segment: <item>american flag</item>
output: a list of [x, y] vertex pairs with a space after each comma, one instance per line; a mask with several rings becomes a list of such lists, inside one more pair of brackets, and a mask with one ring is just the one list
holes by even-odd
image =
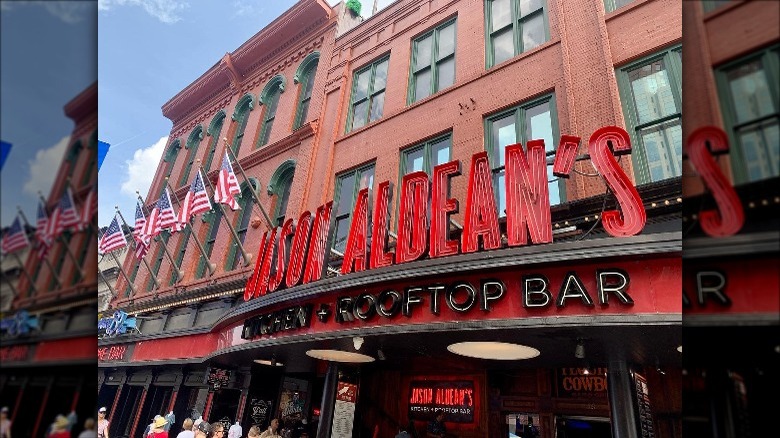
[[145, 245], [149, 246], [153, 238], [158, 235], [160, 231], [157, 226], [159, 219], [159, 211], [157, 207], [154, 207], [150, 213], [146, 223], [140, 236], [139, 236], [142, 240]]
[[58, 208], [59, 210], [59, 217], [56, 223], [55, 234], [58, 234], [67, 228], [78, 225], [80, 221], [80, 217], [73, 201], [72, 193], [69, 186], [67, 187], [60, 200]]
[[46, 209], [42, 201], [39, 200], [37, 212], [35, 237], [36, 236], [38, 242], [37, 249], [39, 258], [43, 258], [50, 247], [53, 239], [49, 234], [49, 219], [46, 212]]
[[88, 194], [83, 205], [79, 224], [78, 229], [80, 232], [90, 226], [92, 219], [97, 212], [98, 207], [97, 198], [97, 191], [95, 187], [93, 187]]
[[167, 187], [160, 197], [157, 204], [158, 216], [155, 228], [155, 235], [160, 233], [163, 230], [175, 226], [177, 217], [171, 202]]
[[18, 214], [14, 221], [3, 237], [0, 247], [3, 253], [9, 253], [17, 251], [29, 245], [25, 230], [22, 226]]
[[211, 210], [212, 208], [202, 177], [200, 170], [199, 169], [191, 185], [190, 189], [187, 193], [180, 209], [178, 221], [181, 224], [186, 224], [192, 216]]
[[235, 194], [239, 194], [241, 191], [231, 164], [228, 155], [227, 150], [223, 158], [221, 168], [219, 174], [217, 186], [214, 195], [215, 202], [226, 204], [234, 211], [240, 208], [234, 197]]
[[138, 260], [143, 259], [149, 249], [149, 244], [148, 246], [145, 242], [138, 240], [136, 240], [136, 244], [135, 255]]
[[135, 214], [135, 220], [133, 234], [138, 242], [143, 234], [144, 227], [147, 221], [146, 220], [141, 203], [138, 200], [137, 202]]
[[119, 225], [116, 214], [106, 231], [103, 235], [99, 243], [98, 250], [104, 254], [127, 246], [127, 242], [123, 231]]

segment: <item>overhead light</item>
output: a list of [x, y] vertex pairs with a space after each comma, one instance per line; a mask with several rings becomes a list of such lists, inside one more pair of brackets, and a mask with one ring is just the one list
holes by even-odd
[[387, 360], [386, 359], [386, 357], [384, 353], [380, 348], [378, 351], [377, 349], [377, 358], [381, 361]]
[[317, 349], [306, 351], [308, 356], [318, 359], [337, 362], [350, 363], [367, 363], [376, 361], [373, 357], [363, 354], [339, 350]]
[[681, 353], [682, 353], [683, 346], [681, 345], [677, 347], [677, 351]]
[[364, 339], [361, 337], [354, 337], [353, 339], [353, 343], [355, 350], [360, 350], [364, 342]]
[[499, 342], [462, 342], [449, 345], [447, 348], [452, 353], [464, 356], [483, 359], [506, 360], [520, 360], [533, 358], [540, 355], [540, 351], [532, 347], [518, 344]]
[[583, 343], [582, 340], [578, 340], [578, 342], [575, 348], [575, 357], [579, 359], [581, 359], [585, 358], [585, 348]]
[[270, 366], [282, 367], [284, 364], [279, 362], [274, 358], [270, 359], [272, 360], [262, 359], [258, 359], [254, 360], [254, 362], [260, 364]]

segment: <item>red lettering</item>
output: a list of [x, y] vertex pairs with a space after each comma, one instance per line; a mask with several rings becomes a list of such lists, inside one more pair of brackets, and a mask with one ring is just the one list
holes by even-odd
[[288, 236], [292, 235], [294, 232], [294, 226], [293, 219], [291, 218], [284, 221], [278, 241], [278, 248], [276, 252], [277, 263], [276, 264], [276, 270], [274, 276], [269, 279], [268, 291], [273, 292], [278, 289], [284, 279], [287, 249], [286, 250]]
[[484, 250], [498, 249], [501, 244], [497, 214], [492, 183], [492, 174], [488, 160], [487, 152], [481, 152], [473, 155], [472, 159], [466, 206], [465, 221], [462, 236], [462, 252], [469, 253], [477, 251], [479, 246], [478, 239], [481, 235], [483, 241]]
[[291, 250], [285, 282], [287, 287], [292, 287], [296, 285], [300, 282], [303, 271], [303, 265], [306, 253], [306, 246], [311, 228], [311, 212], [305, 211], [299, 218]]
[[553, 174], [558, 177], [568, 178], [576, 160], [576, 153], [579, 147], [580, 141], [580, 137], [568, 135], [562, 135], [560, 139], [559, 145], [556, 151], [553, 167]]
[[260, 273], [264, 252], [264, 247], [267, 235], [267, 230], [261, 238], [255, 264], [252, 275], [250, 277], [247, 281], [245, 288], [244, 297], [245, 301], [247, 301], [258, 296], [257, 291], [260, 277]]
[[369, 265], [371, 269], [381, 267], [393, 265], [393, 251], [384, 251], [387, 246], [388, 222], [388, 218], [390, 214], [390, 202], [392, 190], [392, 185], [388, 180], [378, 185], [376, 193], [376, 199], [373, 213], [371, 251]]
[[278, 227], [274, 227], [271, 231], [271, 233], [265, 246], [266, 248], [263, 262], [261, 266], [260, 277], [257, 288], [255, 292], [255, 296], [262, 296], [266, 294], [268, 289], [270, 273], [274, 252], [276, 248], [277, 233]]
[[711, 126], [706, 126], [698, 129], [690, 135], [687, 144], [687, 152], [692, 164], [715, 199], [718, 209], [705, 210], [700, 213], [700, 224], [703, 231], [710, 236], [717, 237], [734, 235], [741, 229], [745, 221], [743, 207], [737, 194], [711, 155], [727, 153], [729, 149], [726, 133], [722, 129]]
[[430, 229], [430, 247], [429, 256], [432, 258], [443, 256], [454, 255], [458, 253], [458, 240], [448, 240], [449, 232], [449, 215], [452, 213], [457, 213], [459, 205], [457, 199], [449, 198], [450, 184], [450, 179], [461, 174], [460, 161], [452, 161], [434, 167], [433, 171], [432, 206]]
[[355, 272], [359, 272], [366, 269], [367, 259], [367, 234], [368, 220], [369, 188], [364, 188], [359, 191], [355, 204], [343, 261], [341, 268], [341, 274], [347, 274], [352, 272], [353, 262]]
[[400, 201], [398, 236], [396, 251], [396, 263], [399, 264], [416, 260], [424, 254], [427, 242], [427, 235], [426, 230], [430, 183], [426, 172], [418, 171], [403, 176]]
[[509, 246], [525, 245], [528, 239], [526, 229], [530, 230], [530, 238], [533, 243], [552, 243], [552, 227], [549, 196], [549, 188], [547, 180], [545, 145], [543, 140], [530, 140], [527, 145], [527, 154], [523, 152], [522, 144], [517, 144], [506, 147], [505, 152], [506, 173], [505, 177], [506, 193], [507, 237]]
[[599, 128], [589, 139], [589, 152], [593, 165], [602, 176], [614, 194], [622, 211], [614, 210], [605, 211], [602, 216], [603, 228], [611, 235], [617, 237], [625, 237], [638, 234], [643, 228], [646, 221], [646, 212], [636, 188], [614, 158], [613, 154], [617, 155], [628, 154], [632, 150], [628, 134], [624, 129], [613, 126]]
[[318, 280], [322, 277], [324, 268], [324, 259], [326, 248], [328, 245], [328, 234], [330, 222], [330, 218], [333, 202], [329, 202], [317, 208], [317, 210], [311, 235], [307, 260], [303, 281], [304, 284]]

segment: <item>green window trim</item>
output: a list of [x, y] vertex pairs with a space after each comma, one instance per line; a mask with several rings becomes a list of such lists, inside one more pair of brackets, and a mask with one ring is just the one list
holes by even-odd
[[[520, 0], [485, 0], [485, 10], [486, 70], [507, 60], [513, 58], [550, 40], [547, 0], [532, 0], [526, 4], [534, 7], [529, 11], [521, 11]], [[502, 17], [494, 17], [494, 6], [499, 7], [505, 7], [503, 21], [499, 21]], [[509, 43], [511, 38], [512, 48], [511, 54], [507, 47], [502, 48], [496, 41]], [[497, 58], [496, 50], [505, 50]], [[537, 41], [530, 41], [532, 37], [536, 37]], [[529, 37], [529, 43], [524, 40]], [[496, 7], [496, 13], [500, 11]], [[539, 26], [541, 20], [541, 29]], [[540, 30], [543, 35], [539, 34]]]
[[81, 187], [87, 186], [91, 181], [93, 173], [97, 170], [97, 146], [98, 142], [97, 133], [97, 129], [91, 134], [88, 149], [88, 153], [90, 158], [90, 162], [84, 172], [84, 174], [80, 184], [80, 188]]
[[157, 276], [161, 267], [164, 255], [165, 249], [165, 245], [167, 245], [170, 235], [169, 230], [163, 230], [159, 236], [158, 246], [156, 251], [155, 260], [149, 280], [147, 283], [146, 290], [151, 291], [154, 287], [155, 283], [151, 276]]
[[76, 140], [70, 147], [67, 154], [66, 160], [68, 163], [68, 176], [71, 177], [73, 176], [76, 166], [77, 166], [79, 157], [81, 152], [84, 148], [81, 140]]
[[124, 297], [127, 298], [131, 297], [132, 292], [132, 288], [131, 286], [135, 281], [140, 265], [140, 263], [135, 263], [135, 267], [130, 277], [130, 281], [127, 285], [125, 289]]
[[704, 12], [707, 13], [715, 10], [730, 3], [733, 3], [733, 0], [702, 0], [702, 7]]
[[[400, 153], [399, 170], [397, 193], [397, 199], [400, 199], [402, 177], [411, 172], [420, 170], [425, 171], [429, 176], [429, 180], [432, 176], [433, 168], [437, 165], [451, 161], [452, 157], [452, 132], [447, 132], [420, 143], [402, 149]], [[409, 167], [409, 160], [415, 157], [422, 161], [419, 169]], [[400, 205], [400, 201], [395, 203], [395, 217], [394, 226], [397, 233], [398, 220]], [[447, 151], [446, 158], [437, 156], [439, 152], [443, 151], [445, 146]]]
[[[544, 139], [546, 152], [550, 153], [556, 150], [560, 139], [560, 133], [555, 95], [549, 94], [522, 103], [512, 108], [488, 116], [484, 119], [485, 145], [493, 174], [493, 182], [499, 217], [506, 217], [505, 211], [502, 207], [502, 196], [505, 196], [505, 183], [503, 179], [505, 167], [504, 160], [505, 154], [504, 149], [498, 151], [501, 141], [497, 145], [494, 137], [494, 127], [498, 126], [500, 135], [500, 121], [509, 120], [514, 127], [514, 131], [506, 131], [513, 134], [514, 138], [502, 147], [520, 142], [524, 148], [529, 140]], [[548, 183], [551, 205], [558, 205], [566, 202], [566, 185], [563, 179], [556, 177], [552, 173], [552, 165], [548, 162], [547, 167]], [[543, 109], [546, 105], [547, 109], [535, 115], [539, 116], [549, 112], [550, 131], [548, 138], [541, 138], [533, 133], [529, 134], [529, 129], [533, 129], [533, 119], [529, 127], [528, 117], [534, 118], [534, 110]]]
[[203, 129], [201, 125], [198, 125], [191, 133], [187, 141], [185, 148], [188, 149], [187, 164], [182, 173], [177, 187], [181, 187], [189, 183], [188, 181], [194, 162], [196, 158], [201, 141], [203, 138]]
[[286, 215], [288, 201], [291, 188], [294, 177], [296, 161], [290, 159], [282, 163], [274, 172], [269, 181], [267, 188], [267, 194], [270, 196], [277, 196], [277, 201], [275, 204], [272, 219], [277, 225], [281, 226]]
[[[729, 154], [734, 182], [740, 184], [776, 177], [780, 174], [777, 155], [778, 141], [766, 138], [770, 128], [774, 127], [776, 132], [780, 123], [780, 87], [777, 82], [780, 77], [780, 45], [775, 44], [757, 51], [718, 67], [715, 71], [715, 76], [724, 127], [731, 146]], [[748, 107], [738, 107], [728, 74], [732, 72], [738, 73], [739, 69], [753, 75], [759, 71], [763, 72], [764, 83], [759, 83], [754, 80], [741, 81], [737, 86], [754, 88], [752, 99], [747, 101]], [[740, 134], [752, 133], [764, 140], [761, 144], [755, 144], [752, 150], [742, 143]], [[751, 174], [751, 167], [756, 168], [750, 163], [758, 163], [758, 167], [763, 168], [759, 174]], [[756, 157], [752, 160], [747, 156], [750, 151], [764, 157]], [[756, 92], [757, 85], [767, 87], [763, 92]], [[762, 111], [762, 114], [748, 114], [744, 112], [748, 108], [751, 112]], [[770, 103], [773, 108], [759, 108]], [[743, 108], [743, 112], [740, 116], [739, 108]], [[760, 65], [760, 71], [754, 68]]]
[[[84, 233], [84, 239], [79, 250], [78, 255], [79, 266], [84, 267], [87, 251], [93, 245], [89, 245], [92, 243], [91, 235], [88, 233]], [[79, 283], [82, 279], [81, 269], [74, 269], [74, 276], [71, 285]]]
[[[59, 246], [60, 250], [56, 258], [56, 262], [54, 266], [54, 270], [51, 275], [48, 286], [48, 290], [54, 290], [57, 285], [57, 279], [61, 273], [62, 268], [64, 264], [65, 257], [72, 238], [72, 234], [70, 230], [65, 230], [62, 234], [62, 241]], [[63, 281], [63, 285], [64, 287], [64, 282], [60, 277], [60, 281]]]
[[[456, 19], [453, 18], [438, 26], [415, 39], [412, 44], [407, 104], [410, 104], [435, 94], [442, 90], [451, 86], [455, 83], [456, 75], [456, 60], [457, 34]], [[451, 49], [442, 47], [442, 37], [451, 32]], [[451, 66], [451, 77], [447, 78], [442, 72], [447, 67], [443, 66]], [[421, 52], [425, 53], [425, 50], [430, 50], [430, 56], [421, 56]], [[428, 94], [418, 93], [418, 88], [422, 83], [422, 87], [419, 91], [424, 91]], [[429, 82], [428, 90], [424, 89], [425, 82]], [[425, 49], [426, 45], [431, 46]], [[419, 79], [428, 76], [423, 80]]]
[[181, 148], [181, 143], [180, 139], [175, 139], [169, 146], [163, 159], [163, 162], [167, 164], [165, 164], [164, 177], [161, 182], [156, 198], [160, 197], [164, 191], [166, 187], [166, 178], [169, 178], [171, 176], [179, 151]]
[[[335, 209], [333, 213], [334, 219], [334, 229], [332, 233], [332, 237], [330, 249], [343, 253], [344, 247], [341, 246], [342, 240], [345, 247], [351, 220], [351, 215], [358, 192], [365, 187], [372, 188], [374, 179], [375, 163], [371, 163], [349, 171], [343, 172], [337, 175], [336, 191], [334, 195], [334, 203]], [[342, 199], [343, 195], [349, 197], [349, 201], [342, 205]], [[340, 240], [339, 230], [346, 231]]]
[[[177, 249], [177, 254], [175, 260], [177, 266], [181, 267], [188, 246], [189, 240], [191, 236], [192, 230], [191, 226], [189, 226], [184, 230]], [[178, 269], [171, 269], [171, 276], [169, 282], [169, 286], [173, 285], [180, 280], [178, 277]]]
[[[382, 118], [389, 65], [389, 54], [381, 57], [369, 64], [355, 71], [353, 76], [349, 108], [346, 127], [346, 134]], [[360, 84], [360, 79], [367, 73], [365, 91]]]
[[226, 115], [225, 110], [219, 110], [212, 120], [207, 130], [207, 133], [211, 138], [207, 155], [203, 163], [203, 168], [205, 172], [209, 171], [218, 146], [219, 145], [220, 137]]
[[235, 110], [231, 118], [235, 122], [237, 123], [237, 128], [232, 140], [231, 146], [234, 156], [237, 158], [240, 150], [249, 116], [255, 105], [253, 96], [248, 93], [241, 98], [238, 102]]
[[304, 59], [299, 66], [293, 79], [294, 83], [299, 85], [299, 94], [293, 126], [293, 130], [300, 128], [304, 123], [308, 114], [313, 86], [320, 56], [320, 52], [313, 52]]
[[[253, 198], [250, 192], [253, 188], [255, 191], [258, 186], [256, 179], [251, 179], [252, 184], [252, 188], [245, 182], [241, 184], [241, 196], [239, 201], [240, 209], [236, 213], [236, 223], [234, 226], [240, 242], [244, 244], [252, 214], [254, 205]], [[239, 266], [239, 262], [243, 258], [238, 246], [231, 235], [231, 245], [225, 265], [225, 271], [236, 270]]]
[[262, 122], [260, 132], [258, 139], [257, 147], [265, 146], [268, 143], [275, 118], [281, 93], [285, 92], [286, 80], [282, 75], [275, 75], [266, 85], [258, 98], [258, 104], [264, 107], [262, 114]]
[[[632, 151], [631, 155], [636, 183], [640, 185], [671, 178], [679, 177], [682, 173], [682, 140], [681, 127], [679, 131], [679, 142], [675, 137], [675, 133], [682, 120], [682, 89], [681, 85], [682, 75], [681, 50], [680, 46], [674, 46], [620, 67], [616, 69], [616, 78], [628, 133], [632, 143]], [[658, 72], [665, 71], [666, 75], [664, 80], [668, 81], [668, 93], [671, 93], [671, 101], [662, 102], [661, 93], [646, 94], [640, 97], [652, 103], [653, 107], [648, 106], [642, 114], [636, 108], [634, 89], [629, 75], [633, 72], [643, 70], [653, 71]], [[644, 82], [648, 87], [654, 84], [656, 91], [661, 89], [658, 79], [653, 74], [638, 78], [637, 81], [652, 77], [652, 81]], [[669, 112], [647, 120], [642, 120], [643, 116], [650, 117], [649, 110]], [[638, 134], [643, 131], [649, 135], [653, 134], [653, 130], [662, 137], [653, 138], [648, 136], [649, 143], [645, 143], [644, 138]], [[664, 173], [664, 165], [669, 170], [668, 175], [652, 174], [658, 170]], [[673, 104], [675, 109], [662, 108], [663, 104]], [[677, 159], [673, 161], [664, 160], [662, 154]], [[650, 153], [657, 154], [659, 158], [654, 160], [648, 157]], [[655, 150], [647, 145], [659, 144]], [[662, 71], [658, 68], [661, 64], [665, 67]], [[658, 142], [658, 138], [662, 138], [663, 142]]]
[[[206, 271], [206, 264], [210, 262], [210, 258], [212, 254], [215, 241], [219, 231], [221, 220], [222, 222], [222, 209], [216, 205], [212, 210], [203, 214], [201, 218], [209, 223], [209, 230], [207, 235], [208, 239], [204, 245], [204, 249], [208, 258], [208, 260], [201, 254], [195, 278], [202, 279]], [[214, 202], [212, 198], [212, 206]]]

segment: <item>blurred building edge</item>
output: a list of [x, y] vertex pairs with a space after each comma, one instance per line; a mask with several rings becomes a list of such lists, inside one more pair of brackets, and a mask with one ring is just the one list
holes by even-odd
[[[113, 251], [113, 255], [116, 256], [116, 261], [112, 256], [106, 255], [99, 255], [97, 267], [100, 273], [97, 286], [98, 298], [97, 304], [98, 312], [103, 312], [109, 309], [111, 301], [114, 298], [111, 286], [115, 284], [120, 276], [120, 265], [124, 264], [126, 258], [129, 252], [128, 250], [129, 246], [126, 246], [117, 250]], [[124, 229], [126, 235], [131, 235], [132, 230]]]
[[[29, 245], [15, 254], [20, 258], [10, 257], [3, 257], [0, 261], [0, 274], [4, 278], [0, 282], [0, 313], [3, 317], [8, 316], [11, 309], [12, 303], [16, 295], [16, 290], [20, 277], [24, 275], [21, 270], [21, 266], [18, 260], [26, 260], [31, 249]], [[31, 242], [34, 238], [34, 228], [28, 226], [26, 230], [28, 237]], [[0, 234], [0, 239], [8, 231], [8, 227], [5, 227]]]
[[[8, 310], [3, 312], [3, 329], [0, 333], [1, 347], [0, 399], [10, 410], [9, 416], [13, 421], [13, 436], [42, 436], [57, 414], [67, 415], [74, 411], [80, 420], [70, 430], [77, 437], [85, 419], [96, 414], [96, 343], [95, 338], [97, 282], [96, 217], [93, 213], [83, 225], [74, 225], [58, 234], [43, 258], [39, 257], [36, 239], [31, 237], [32, 249], [21, 255], [26, 273], [12, 267], [15, 294]], [[88, 195], [97, 182], [97, 83], [94, 83], [65, 105], [64, 112], [75, 123], [68, 148], [58, 169], [50, 169], [57, 174], [46, 200], [46, 211], [51, 220], [65, 191], [70, 187], [78, 216], [84, 211]], [[31, 225], [36, 225], [34, 216], [26, 216]], [[3, 272], [8, 272], [4, 261]], [[3, 287], [11, 288], [6, 281]]]
[[[743, 437], [771, 435], [776, 428], [773, 409], [763, 401], [780, 389], [780, 336], [780, 279], [778, 275], [780, 243], [780, 157], [780, 100], [779, 95], [780, 3], [770, 2], [683, 2], [683, 89], [684, 134], [687, 160], [683, 176], [684, 208], [683, 214], [684, 324], [683, 436]], [[698, 147], [708, 144], [703, 156], [716, 160], [710, 171], [721, 173], [722, 182], [704, 184], [705, 165], [691, 166], [692, 156], [697, 155], [697, 143], [690, 138], [704, 127], [714, 127]], [[716, 221], [705, 220], [707, 210], [717, 212]]]

